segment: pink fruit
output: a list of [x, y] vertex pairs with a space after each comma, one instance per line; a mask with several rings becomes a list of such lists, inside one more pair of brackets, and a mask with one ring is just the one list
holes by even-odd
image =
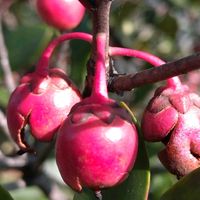
[[188, 87], [183, 85], [176, 88], [167, 86], [157, 89], [154, 96], [148, 105], [144, 113], [142, 121], [142, 128], [145, 139], [149, 141], [163, 141], [166, 146], [164, 150], [159, 153], [159, 158], [164, 165], [171, 173], [175, 174], [179, 177], [183, 176], [189, 173], [193, 170], [200, 166], [199, 158], [200, 154], [200, 97], [195, 94], [190, 92]]
[[138, 145], [137, 131], [135, 126], [131, 121], [129, 114], [114, 101], [108, 98], [105, 73], [105, 58], [104, 54], [105, 48], [104, 44], [106, 39], [104, 34], [99, 34], [96, 39], [97, 47], [97, 51], [96, 70], [93, 88], [92, 95], [81, 102], [73, 106], [72, 110], [63, 124], [59, 131], [56, 144], [56, 159], [59, 170], [64, 181], [75, 190], [81, 191], [83, 187], [88, 187], [93, 189], [96, 191], [106, 187], [110, 187], [120, 183], [127, 177], [134, 164], [136, 158]]
[[83, 17], [85, 12], [85, 7], [78, 1], [80, 0], [37, 0], [37, 9], [40, 15], [45, 22], [50, 25], [56, 28], [63, 30], [70, 30], [76, 27], [81, 21]]
[[[162, 141], [166, 146], [159, 154], [159, 158], [164, 165], [171, 173], [175, 174], [179, 177], [184, 176], [200, 166], [200, 97], [196, 94], [192, 93], [187, 86], [182, 85], [178, 77], [173, 77], [167, 80], [167, 84], [165, 87], [161, 87], [157, 89], [153, 97], [150, 101], [144, 112], [141, 125], [144, 137], [145, 140], [153, 142]], [[109, 50], [110, 55], [137, 57], [148, 62], [154, 66], [159, 66], [164, 64], [165, 62], [153, 55], [146, 52], [131, 49], [111, 47]]]
[[83, 104], [84, 101], [76, 106], [69, 115], [60, 129], [56, 147], [56, 158], [59, 169], [64, 181], [77, 191], [81, 191], [82, 187], [88, 187], [96, 190], [101, 188], [113, 186], [123, 181], [128, 175], [133, 166], [137, 152], [137, 131], [126, 111], [114, 102], [98, 103], [91, 103], [89, 98], [87, 103]]
[[90, 42], [92, 39], [91, 35], [84, 33], [74, 32], [76, 33], [68, 33], [61, 35], [50, 42], [46, 49], [43, 52], [37, 64], [36, 69], [34, 72], [24, 76], [21, 80], [20, 84], [11, 95], [7, 110], [7, 118], [8, 126], [10, 130], [12, 136], [22, 151], [26, 152], [31, 150], [29, 146], [25, 140], [24, 133], [24, 129], [26, 125], [30, 126], [32, 134], [36, 139], [43, 141], [50, 141], [53, 137], [60, 126], [62, 122], [67, 116], [70, 110], [73, 105], [81, 100], [81, 95], [79, 91], [72, 83], [62, 70], [57, 68], [51, 69], [49, 71], [49, 61], [55, 48], [62, 42], [67, 40], [74, 39], [81, 39]]
[[10, 98], [7, 109], [7, 121], [10, 132], [13, 138], [19, 146], [21, 150], [25, 151], [29, 151], [30, 149], [24, 138], [24, 129], [27, 124], [29, 125], [32, 134], [35, 139], [42, 141], [50, 141], [54, 137], [55, 133], [69, 112], [71, 108], [75, 103], [79, 102], [81, 98], [80, 94], [78, 90], [60, 69], [54, 68], [49, 71], [49, 75], [43, 78], [35, 72], [24, 76], [21, 81], [20, 85], [14, 91]]
[[150, 101], [144, 112], [141, 125], [142, 125], [142, 129], [144, 137], [145, 140], [150, 141], [154, 141], [154, 142], [163, 140], [174, 127], [176, 125], [178, 118], [178, 113], [176, 109], [171, 103], [169, 98], [169, 94], [171, 96], [175, 95], [175, 91], [174, 88], [159, 87], [156, 91], [153, 98]]

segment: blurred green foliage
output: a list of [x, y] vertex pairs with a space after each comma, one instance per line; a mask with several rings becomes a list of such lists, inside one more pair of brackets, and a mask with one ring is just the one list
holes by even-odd
[[[111, 42], [112, 46], [120, 46], [138, 49], [153, 53], [168, 61], [176, 59], [193, 53], [200, 50], [200, 0], [132, 0], [114, 0], [111, 12], [110, 26]], [[59, 34], [59, 32], [48, 26], [41, 21], [34, 6], [34, 1], [16, 0], [7, 14], [6, 18], [3, 22], [3, 31], [11, 65], [14, 77], [18, 82], [20, 76], [29, 71], [33, 70], [43, 49], [52, 38]], [[156, 155], [163, 147], [162, 144], [150, 144], [146, 143], [147, 149], [150, 160], [151, 182], [149, 196], [149, 200], [156, 200], [160, 199], [161, 195], [166, 191], [176, 182], [176, 178], [166, 171], [159, 161]], [[73, 81], [82, 89], [86, 73], [86, 63], [90, 53], [90, 46], [84, 42], [74, 41], [69, 44], [68, 66], [57, 66], [66, 68]], [[155, 87], [162, 83], [158, 83], [154, 85], [148, 85], [137, 89], [121, 97], [115, 96], [116, 99], [126, 101], [133, 109], [139, 119], [144, 108], [153, 93]], [[46, 200], [44, 193], [34, 186], [21, 189], [11, 190], [9, 186], [10, 182], [3, 185], [9, 189], [14, 199], [19, 200], [27, 199], [31, 200], [31, 196], [36, 200]], [[117, 69], [123, 73], [128, 73], [142, 70], [151, 67], [142, 61], [136, 59], [118, 58], [115, 62]], [[9, 94], [5, 86], [3, 76], [2, 70], [0, 70], [0, 107], [5, 111], [9, 96]], [[75, 31], [92, 32], [91, 17], [88, 12], [80, 25]], [[56, 168], [50, 173], [63, 189], [63, 183]], [[51, 166], [49, 160], [55, 159], [53, 155], [45, 161], [44, 170], [46, 173]], [[7, 145], [7, 141], [0, 135], [1, 145]], [[51, 63], [55, 63], [59, 49], [55, 53]], [[67, 192], [72, 196], [72, 191], [65, 186]], [[1, 175], [0, 177], [0, 184], [2, 182]]]
[[33, 200], [48, 200], [48, 199], [38, 187], [34, 187], [35, 186], [31, 187], [28, 187], [20, 189], [12, 190], [10, 193], [14, 199], [15, 200], [28, 200], [26, 199]]

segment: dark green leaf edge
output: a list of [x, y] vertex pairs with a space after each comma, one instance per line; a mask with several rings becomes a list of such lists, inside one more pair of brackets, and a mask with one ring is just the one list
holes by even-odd
[[14, 200], [8, 191], [6, 191], [1, 185], [0, 187], [0, 200]]
[[200, 168], [197, 169], [193, 171], [189, 174], [182, 178], [168, 190], [162, 195], [161, 200], [199, 200], [200, 198]]

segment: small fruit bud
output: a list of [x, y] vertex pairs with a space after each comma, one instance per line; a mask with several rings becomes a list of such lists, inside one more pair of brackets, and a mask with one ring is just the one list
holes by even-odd
[[144, 113], [142, 121], [142, 128], [145, 139], [149, 141], [162, 141], [166, 146], [164, 150], [159, 153], [159, 158], [164, 165], [171, 173], [175, 174], [179, 177], [183, 176], [189, 173], [193, 170], [200, 166], [199, 160], [200, 154], [200, 97], [195, 94], [190, 92], [188, 87], [182, 85], [177, 88], [171, 87], [162, 87], [158, 89], [148, 105]]

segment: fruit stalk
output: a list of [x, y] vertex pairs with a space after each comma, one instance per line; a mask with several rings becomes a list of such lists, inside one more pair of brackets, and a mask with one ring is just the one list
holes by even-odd
[[[165, 63], [165, 62], [156, 56], [146, 52], [132, 49], [126, 48], [114, 47], [110, 47], [109, 51], [109, 55], [112, 56], [123, 56], [134, 57], [139, 58], [151, 64], [156, 67], [160, 66], [167, 63]], [[176, 76], [171, 78], [170, 78], [166, 80], [167, 82], [167, 86], [170, 87], [177, 88], [181, 86], [181, 83], [180, 79]]]
[[97, 97], [102, 96], [106, 98], [108, 98], [108, 94], [106, 80], [106, 71], [105, 64], [106, 60], [105, 58], [106, 40], [106, 35], [103, 33], [98, 33], [96, 37], [96, 48], [97, 46], [96, 53], [96, 57], [95, 72], [94, 83], [93, 85], [92, 96], [95, 100], [96, 98]]
[[59, 37], [58, 37], [51, 42], [50, 43], [47, 47], [43, 52], [40, 58], [36, 67], [36, 73], [44, 77], [48, 76], [49, 63], [50, 57], [51, 57], [53, 52], [58, 45], [64, 41], [75, 39], [78, 39], [91, 43], [92, 39], [92, 36], [90, 34], [79, 32], [74, 32], [72, 33], [68, 33], [64, 34]]
[[[37, 65], [36, 71], [33, 72], [26, 75], [21, 79], [20, 84], [15, 90], [12, 94], [9, 101], [7, 111], [7, 120], [9, 129], [13, 138], [23, 152], [32, 152], [30, 145], [25, 141], [24, 132], [24, 126], [29, 125], [31, 130], [31, 134], [38, 140], [47, 142], [52, 140], [55, 134], [62, 122], [67, 116], [70, 110], [73, 105], [81, 100], [81, 95], [79, 91], [71, 81], [65, 74], [61, 69], [57, 68], [49, 69], [49, 60], [56, 46], [62, 42], [66, 40], [73, 39], [79, 39], [91, 42], [93, 37], [89, 34], [76, 32], [74, 33], [69, 33], [62, 35], [51, 42], [47, 48], [44, 51]], [[54, 116], [53, 118], [50, 116]]]
[[109, 70], [109, 57], [108, 53], [109, 45], [109, 19], [111, 3], [113, 3], [109, 0], [103, 0], [99, 1], [95, 1], [95, 3], [96, 9], [91, 10], [92, 12], [93, 32], [93, 40], [92, 51], [90, 59], [90, 62], [88, 62], [87, 73], [86, 81], [85, 86], [84, 93], [83, 91], [84, 96], [90, 96], [92, 89], [93, 82], [94, 78], [94, 74], [93, 71], [95, 71], [94, 68], [94, 64], [96, 61], [96, 54], [97, 50], [96, 43], [96, 38], [97, 34], [102, 33], [104, 33], [106, 36], [105, 55], [105, 62], [106, 72], [110, 71]]
[[111, 187], [120, 183], [126, 179], [135, 162], [137, 154], [138, 144], [137, 130], [126, 110], [119, 106], [119, 104], [112, 99], [108, 98], [106, 79], [106, 69], [105, 65], [106, 59], [106, 34], [102, 32], [98, 33], [93, 41], [96, 46], [95, 72], [91, 96], [74, 105], [59, 131], [56, 144], [56, 161], [61, 174], [64, 181], [74, 189], [80, 192], [84, 186], [93, 189], [98, 199], [101, 200], [102, 197], [99, 191], [103, 188]]
[[136, 73], [132, 74], [124, 75], [113, 77], [109, 84], [109, 89], [113, 91], [129, 91], [133, 89], [134, 88], [142, 86], [146, 84], [156, 83], [157, 82], [162, 81], [175, 76], [181, 75], [200, 68], [198, 64], [200, 61], [200, 53], [195, 53], [197, 54], [192, 55], [176, 60], [175, 61], [164, 64], [157, 68], [153, 68], [145, 70], [141, 72]]
[[[137, 130], [128, 113], [113, 100], [108, 98], [108, 94], [106, 80], [106, 68], [109, 60], [108, 53], [108, 21], [103, 25], [103, 21], [99, 18], [100, 14], [98, 8], [96, 12], [97, 25], [92, 43], [93, 47], [91, 60], [93, 61], [91, 66], [95, 72], [94, 74], [90, 73], [90, 77], [93, 79], [90, 83], [91, 95], [73, 106], [68, 116], [59, 130], [56, 145], [56, 160], [59, 170], [64, 181], [75, 190], [80, 192], [84, 186], [93, 189], [97, 199], [102, 200], [101, 189], [111, 187], [119, 184], [126, 179], [135, 162], [137, 154], [138, 144]], [[109, 5], [111, 3], [105, 0], [96, 2], [102, 9], [105, 4], [108, 12]]]

